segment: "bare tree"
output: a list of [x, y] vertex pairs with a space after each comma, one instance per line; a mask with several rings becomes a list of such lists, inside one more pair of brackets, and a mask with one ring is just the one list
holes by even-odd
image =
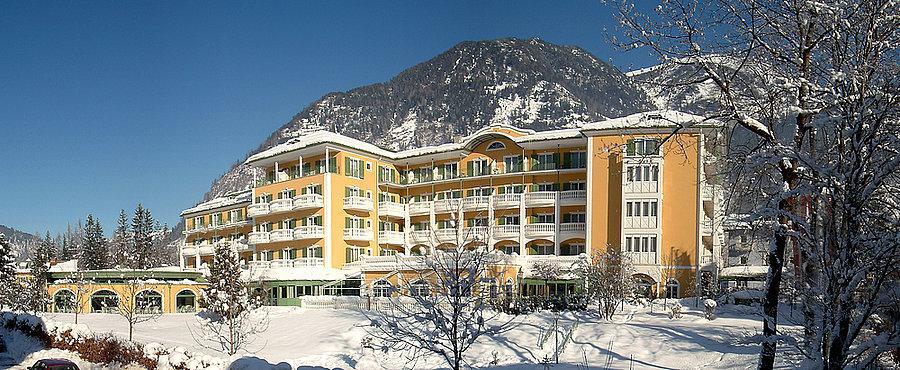
[[162, 313], [162, 297], [160, 293], [150, 289], [144, 279], [133, 278], [125, 280], [120, 296], [119, 306], [116, 312], [128, 322], [128, 336], [129, 342], [133, 337], [133, 330], [135, 325], [157, 319]]
[[618, 248], [607, 247], [602, 251], [594, 251], [590, 259], [584, 261], [580, 267], [580, 274], [585, 284], [586, 292], [588, 297], [597, 301], [598, 305], [598, 313], [607, 320], [611, 320], [617, 309], [627, 298], [631, 297], [634, 291], [633, 270], [630, 259]]
[[897, 328], [875, 337], [870, 318], [883, 310], [885, 286], [896, 284], [897, 248], [897, 113], [897, 3], [889, 0], [772, 2], [761, 0], [722, 0], [710, 2], [672, 1], [662, 2], [651, 15], [624, 1], [613, 6], [622, 25], [620, 47], [649, 49], [675, 67], [695, 70], [680, 85], [706, 84], [716, 90], [718, 104], [702, 114], [731, 123], [751, 135], [746, 153], [733, 174], [755, 191], [755, 198], [764, 201], [755, 208], [757, 218], [775, 221], [774, 240], [768, 254], [769, 271], [763, 310], [763, 340], [758, 367], [769, 370], [774, 366], [778, 336], [778, 303], [787, 247], [794, 247], [795, 272], [804, 292], [804, 354], [821, 367], [868, 366], [884, 351], [897, 347]]
[[496, 293], [497, 279], [508, 272], [511, 267], [509, 256], [490, 250], [486, 243], [490, 229], [488, 225], [471, 225], [465, 228], [456, 215], [462, 212], [454, 212], [454, 217], [446, 222], [444, 228], [432, 232], [431, 253], [425, 256], [399, 257], [397, 288], [380, 284], [373, 293], [377, 296], [389, 295], [389, 306], [378, 311], [366, 313], [371, 322], [367, 329], [372, 339], [372, 345], [404, 353], [410, 362], [416, 361], [428, 353], [439, 356], [453, 369], [460, 369], [466, 361], [465, 354], [483, 335], [501, 330], [509, 325], [509, 321], [498, 320], [499, 313], [490, 309], [490, 296]]

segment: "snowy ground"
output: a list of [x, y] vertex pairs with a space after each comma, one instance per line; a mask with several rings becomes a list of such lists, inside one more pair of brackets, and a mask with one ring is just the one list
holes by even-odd
[[[601, 321], [594, 313], [565, 313], [560, 315], [560, 335], [578, 321], [572, 343], [566, 347], [554, 369], [594, 368], [629, 369], [672, 369], [695, 368], [712, 369], [755, 368], [761, 329], [757, 308], [725, 305], [719, 307], [719, 318], [713, 321], [704, 319], [701, 311], [688, 307], [682, 318], [671, 320], [657, 308], [653, 314], [646, 308], [629, 308], [612, 322]], [[365, 335], [366, 318], [356, 311], [324, 309], [319, 310], [279, 307], [267, 309], [270, 322], [268, 330], [247, 355], [257, 358], [239, 360], [231, 368], [266, 368], [259, 365], [284, 363], [280, 368], [316, 367], [352, 369], [399, 368], [413, 366], [396, 353], [386, 354], [369, 350], [362, 351], [360, 344]], [[503, 369], [542, 369], [539, 360], [553, 351], [553, 336], [541, 347], [538, 339], [557, 317], [555, 313], [545, 312], [515, 318], [516, 325], [498, 337], [484, 337], [481, 345], [472, 349], [469, 358], [471, 366]], [[167, 314], [154, 321], [140, 324], [135, 328], [135, 340], [143, 343], [158, 342], [170, 347], [182, 346], [190, 350], [214, 354], [196, 343], [189, 330], [196, 330], [196, 316], [189, 314]], [[80, 315], [79, 321], [98, 333], [110, 332], [127, 336], [127, 325], [121, 317], [107, 314]], [[72, 322], [74, 316], [67, 314], [48, 314], [45, 318], [59, 322]], [[439, 358], [414, 363], [416, 368], [434, 368], [440, 366]], [[58, 351], [45, 357], [67, 357], [72, 356]], [[36, 356], [32, 355], [22, 364], [31, 364]], [[498, 364], [489, 366], [494, 360]]]

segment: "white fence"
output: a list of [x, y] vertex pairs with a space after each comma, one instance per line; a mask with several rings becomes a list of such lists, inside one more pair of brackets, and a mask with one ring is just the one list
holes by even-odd
[[301, 307], [312, 309], [345, 309], [356, 310], [379, 311], [383, 312], [398, 309], [406, 311], [413, 311], [418, 310], [419, 303], [413, 298], [407, 297], [394, 298], [378, 297], [336, 296], [306, 296], [301, 298]]

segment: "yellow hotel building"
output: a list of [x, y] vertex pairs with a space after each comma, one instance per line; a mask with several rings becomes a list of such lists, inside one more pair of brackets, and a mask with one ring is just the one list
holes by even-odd
[[[486, 237], [471, 248], [490, 248], [510, 257], [518, 276], [497, 283], [511, 285], [521, 294], [572, 293], [572, 266], [593, 252], [609, 247], [622, 249], [632, 260], [644, 294], [674, 297], [693, 295], [701, 280], [714, 279], [723, 237], [717, 225], [722, 216], [713, 174], [724, 149], [719, 125], [698, 117], [671, 111], [641, 113], [567, 129], [536, 131], [501, 125], [487, 127], [453, 143], [394, 152], [328, 131], [312, 132], [249, 157], [246, 163], [257, 170], [253, 188], [205, 203], [184, 211], [187, 238], [182, 250], [182, 268], [202, 268], [210, 261], [215, 243], [227, 243], [240, 252], [252, 279], [266, 281], [277, 304], [295, 304], [297, 298], [312, 294], [336, 294], [348, 287], [356, 294], [378, 294], [403, 257], [431, 253], [432, 249], [452, 246], [455, 233], [454, 220]], [[557, 266], [562, 273], [554, 281], [532, 277], [536, 262]]]

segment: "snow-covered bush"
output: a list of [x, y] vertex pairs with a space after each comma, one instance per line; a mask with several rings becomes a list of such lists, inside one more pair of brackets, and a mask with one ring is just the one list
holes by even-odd
[[715, 314], [716, 306], [717, 308], [717, 303], [715, 300], [711, 299], [705, 299], [704, 302], [705, 317], [709, 320], [713, 320], [716, 318]]
[[681, 318], [683, 307], [680, 302], [675, 302], [669, 303], [668, 307], [669, 313], [669, 317], [670, 319]]

